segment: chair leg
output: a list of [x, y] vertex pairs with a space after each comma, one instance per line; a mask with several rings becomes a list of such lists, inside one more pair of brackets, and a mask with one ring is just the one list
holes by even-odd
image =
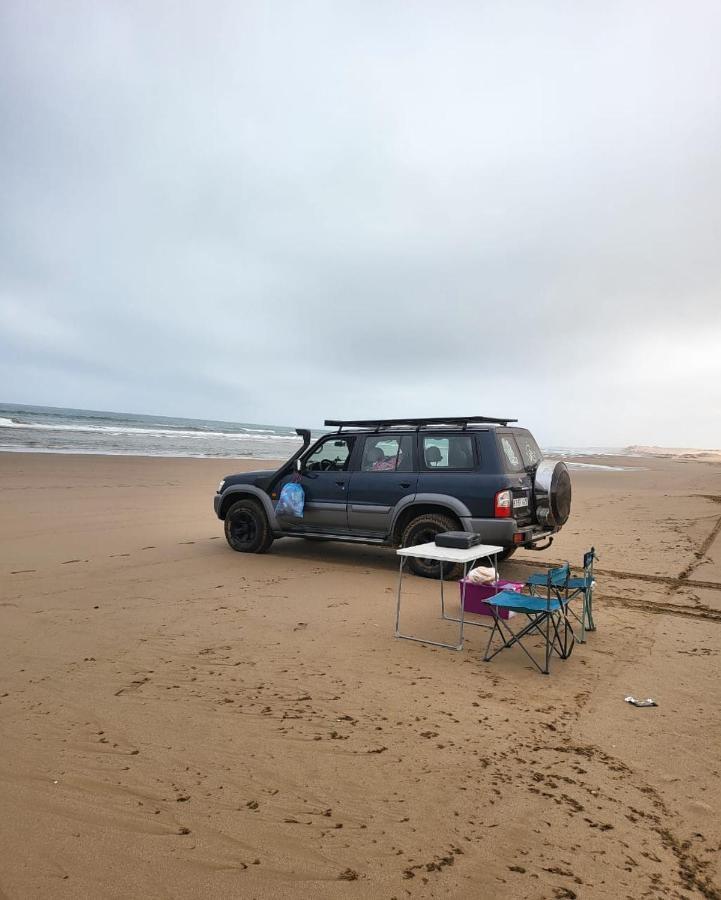
[[[585, 614], [585, 606], [582, 605], [580, 614], [576, 613], [576, 611], [568, 604], [568, 611], [573, 617], [578, 624], [579, 630], [579, 635], [578, 639], [579, 643], [583, 643], [586, 641], [581, 639], [581, 632], [580, 630], [583, 626], [583, 617]], [[573, 626], [569, 620], [569, 624], [573, 627]]]
[[565, 606], [563, 611], [556, 614], [553, 622], [555, 637], [555, 642], [551, 641], [557, 648], [557, 652], [560, 658], [565, 659], [569, 658], [575, 644], [575, 635], [572, 626], [567, 617], [567, 609]]
[[[518, 636], [512, 632], [509, 626], [505, 625], [507, 636], [504, 632], [503, 621], [500, 616], [494, 610], [494, 625], [489, 638], [484, 656], [484, 661], [490, 661], [503, 650], [510, 648], [516, 641], [524, 649], [518, 640]], [[501, 645], [491, 653], [490, 651], [493, 638], [497, 632], [501, 641]], [[525, 629], [521, 634], [525, 634]]]
[[586, 607], [587, 621], [587, 631], [595, 631], [596, 627], [593, 618], [592, 606], [593, 594], [593, 584], [591, 584], [587, 590], [587, 603]]
[[494, 622], [493, 627], [490, 633], [485, 653], [484, 654], [483, 660], [487, 662], [491, 660], [499, 651], [491, 655], [489, 655], [490, 650], [494, 635], [498, 631], [500, 632], [498, 621], [498, 617], [494, 609], [492, 611]]
[[562, 659], [565, 651], [564, 642], [559, 631], [559, 619], [557, 614], [551, 614], [551, 624], [553, 628], [553, 633], [551, 636], [551, 652], [555, 648], [558, 655], [559, 655]]
[[[520, 631], [514, 633], [507, 623], [504, 631], [504, 621], [494, 612], [494, 627], [489, 638], [484, 659], [487, 662], [491, 660], [503, 650], [517, 644], [525, 654], [536, 669], [543, 674], [548, 674], [524, 645], [522, 639], [533, 631], [539, 631], [543, 637], [542, 623], [537, 616], [528, 615], [529, 621]], [[495, 651], [490, 652], [491, 643], [497, 630], [502, 642]]]
[[581, 616], [581, 620], [580, 643], [585, 644], [586, 640], [585, 636], [586, 632], [587, 610], [588, 590], [583, 590], [583, 602]]

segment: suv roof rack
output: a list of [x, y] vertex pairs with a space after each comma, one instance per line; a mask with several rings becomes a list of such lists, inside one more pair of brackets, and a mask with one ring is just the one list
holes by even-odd
[[381, 428], [391, 426], [410, 426], [418, 428], [431, 425], [460, 425], [466, 428], [468, 424], [488, 423], [506, 426], [511, 422], [517, 422], [518, 419], [480, 416], [464, 416], [458, 417], [411, 418], [399, 419], [357, 420], [336, 420], [326, 419], [324, 425], [331, 427], [338, 427], [339, 431], [344, 427], [375, 428]]

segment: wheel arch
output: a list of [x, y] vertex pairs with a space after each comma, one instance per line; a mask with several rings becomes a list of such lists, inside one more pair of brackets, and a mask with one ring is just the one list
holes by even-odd
[[462, 530], [468, 530], [464, 519], [470, 516], [470, 512], [464, 504], [455, 498], [439, 495], [416, 495], [415, 499], [396, 510], [391, 529], [391, 540], [393, 544], [398, 545], [403, 531], [412, 519], [420, 515], [429, 514], [438, 514], [449, 515], [458, 520], [459, 526]]
[[219, 509], [219, 519], [224, 520], [230, 507], [236, 502], [243, 499], [253, 499], [260, 503], [267, 517], [271, 530], [276, 531], [280, 530], [272, 503], [269, 496], [262, 490], [252, 485], [243, 485], [236, 488], [230, 488], [224, 496]]

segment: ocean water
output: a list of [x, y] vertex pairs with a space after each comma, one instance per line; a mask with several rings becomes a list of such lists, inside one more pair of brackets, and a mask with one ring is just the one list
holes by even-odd
[[285, 459], [303, 444], [292, 427], [129, 414], [121, 413], [0, 403], [0, 451], [36, 452], [183, 457]]
[[617, 465], [579, 462], [578, 458], [589, 457], [614, 457], [643, 458], [643, 454], [632, 452], [627, 448], [591, 447], [575, 448], [549, 447], [543, 449], [546, 456], [563, 460], [570, 469], [583, 469], [615, 471], [623, 471], [638, 470], [640, 466], [621, 466]]
[[[97, 411], [0, 403], [0, 451], [184, 457], [286, 459], [303, 444], [293, 427], [142, 415]], [[543, 450], [548, 456], [565, 459], [570, 468], [620, 469], [620, 466], [578, 462], [578, 457], [630, 455], [621, 448], [574, 448], [550, 447]], [[313, 431], [313, 437], [319, 436], [322, 431]]]

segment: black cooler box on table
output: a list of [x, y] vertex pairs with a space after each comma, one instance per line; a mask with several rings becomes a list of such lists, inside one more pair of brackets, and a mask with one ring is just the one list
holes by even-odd
[[481, 536], [475, 533], [460, 531], [438, 533], [435, 538], [435, 544], [439, 547], [459, 549], [467, 549], [481, 544]]

